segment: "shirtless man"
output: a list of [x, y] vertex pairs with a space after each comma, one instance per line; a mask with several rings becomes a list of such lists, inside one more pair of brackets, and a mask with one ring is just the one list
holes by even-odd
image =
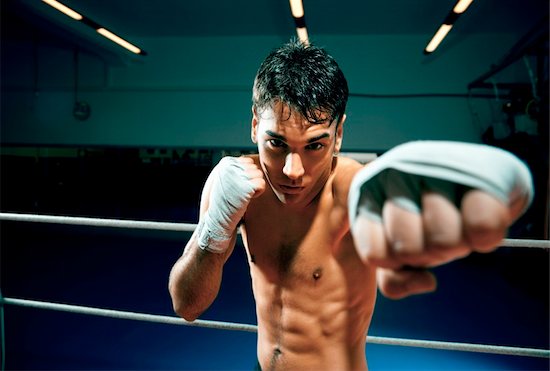
[[508, 227], [527, 207], [532, 197], [530, 175], [524, 166], [511, 154], [484, 146], [461, 143], [417, 142], [399, 146], [365, 167], [353, 160], [337, 155], [341, 148], [348, 91], [346, 80], [333, 58], [320, 48], [291, 42], [271, 53], [261, 65], [254, 83], [251, 136], [259, 155], [223, 158], [208, 177], [202, 194], [198, 226], [171, 272], [169, 288], [176, 313], [191, 322], [208, 308], [219, 292], [224, 264], [232, 252], [240, 227], [249, 262], [258, 323], [258, 359], [263, 370], [366, 370], [365, 342], [374, 307], [377, 289], [392, 299], [435, 290], [436, 282], [428, 268], [462, 257], [473, 251], [492, 252], [504, 236]]

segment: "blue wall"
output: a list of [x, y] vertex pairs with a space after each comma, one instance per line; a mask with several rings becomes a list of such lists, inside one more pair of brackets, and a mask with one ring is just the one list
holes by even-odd
[[[184, 38], [145, 39], [149, 55], [138, 60], [132, 59], [122, 66], [109, 64], [97, 56], [83, 52], [79, 55], [78, 100], [87, 101], [92, 107], [91, 117], [83, 123], [72, 116], [75, 80], [72, 50], [57, 44], [39, 44], [34, 52], [32, 42], [5, 42], [2, 46], [2, 108], [1, 141], [6, 144], [16, 144], [152, 146], [233, 147], [252, 146], [249, 139], [251, 86], [257, 68], [268, 51], [286, 41], [275, 37], [252, 37]], [[420, 139], [442, 139], [479, 142], [483, 132], [495, 119], [494, 110], [499, 110], [502, 103], [492, 99], [466, 98], [467, 85], [500, 59], [517, 40], [517, 35], [480, 34], [449, 42], [452, 47], [444, 48], [436, 55], [424, 56], [421, 51], [428, 35], [320, 36], [312, 41], [327, 48], [337, 59], [348, 78], [351, 92], [343, 150], [385, 150], [405, 141]], [[528, 81], [526, 68], [522, 64], [509, 67], [496, 77], [497, 81]], [[397, 98], [403, 94], [443, 94], [463, 94], [463, 97], [433, 97]], [[384, 95], [376, 98], [365, 97], [360, 94]]]

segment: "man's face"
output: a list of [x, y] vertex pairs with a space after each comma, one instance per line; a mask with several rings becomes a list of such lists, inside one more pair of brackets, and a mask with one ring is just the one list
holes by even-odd
[[278, 199], [285, 205], [307, 206], [321, 190], [329, 177], [334, 165], [334, 156], [340, 149], [345, 115], [340, 123], [325, 121], [313, 124], [287, 106], [280, 103], [275, 103], [272, 108], [266, 109], [261, 112], [254, 112], [252, 123], [252, 139], [258, 146], [260, 164], [271, 187]]

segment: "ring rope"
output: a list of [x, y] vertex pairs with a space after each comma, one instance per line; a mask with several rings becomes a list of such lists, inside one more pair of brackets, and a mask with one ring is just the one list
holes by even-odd
[[[190, 322], [178, 317], [157, 315], [91, 307], [12, 298], [0, 298], [0, 304], [5, 304], [26, 307], [60, 311], [83, 314], [116, 318], [168, 324], [202, 327], [226, 330], [231, 330], [251, 332], [257, 332], [257, 325], [207, 320], [197, 320]], [[521, 356], [545, 358], [550, 358], [550, 350], [533, 348], [513, 347], [480, 344], [419, 340], [372, 336], [367, 336], [367, 342], [374, 344], [390, 345], [427, 348], [445, 350], [500, 354], [505, 355]]]
[[201, 327], [227, 330], [231, 330], [252, 332], [256, 332], [257, 330], [255, 325], [233, 323], [227, 322], [222, 322], [207, 320], [197, 320], [190, 322], [178, 317], [149, 314], [100, 308], [38, 301], [12, 298], [3, 298], [1, 302], [5, 304], [32, 308], [53, 310], [72, 313], [92, 315], [121, 319], [125, 319], [176, 325], [183, 325], [195, 327]]
[[81, 217], [59, 216], [35, 214], [11, 213], [0, 213], [0, 220], [11, 221], [50, 223], [88, 226], [101, 227], [106, 227], [155, 230], [171, 231], [192, 232], [196, 229], [196, 224], [184, 223], [161, 222], [126, 220], [101, 218]]
[[[15, 213], [0, 213], [0, 220], [13, 221], [51, 223], [88, 226], [139, 229], [188, 232], [192, 232], [196, 229], [196, 224], [186, 223], [162, 222], [142, 221], [84, 217], [57, 216], [37, 214]], [[550, 249], [550, 240], [518, 239], [504, 239], [500, 245], [502, 247], [522, 247], [546, 249]]]

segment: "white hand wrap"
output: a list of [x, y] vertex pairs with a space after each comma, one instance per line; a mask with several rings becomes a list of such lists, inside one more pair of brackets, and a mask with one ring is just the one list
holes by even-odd
[[497, 148], [479, 144], [439, 141], [418, 141], [399, 145], [360, 171], [353, 179], [348, 197], [349, 215], [352, 228], [359, 212], [374, 221], [381, 221], [381, 212], [385, 200], [390, 199], [401, 207], [414, 211], [420, 211], [421, 192], [425, 189], [443, 193], [455, 203], [459, 201], [452, 190], [457, 184], [485, 191], [508, 205], [520, 198], [528, 198], [523, 211], [527, 209], [533, 198], [533, 187], [531, 175], [526, 165], [511, 153]]
[[201, 219], [197, 227], [198, 244], [201, 249], [215, 253], [222, 253], [228, 248], [230, 240], [244, 214], [249, 203], [255, 192], [255, 190], [249, 178], [246, 174], [243, 165], [234, 157], [224, 157], [213, 170], [210, 176], [211, 180], [210, 195], [208, 209]]

